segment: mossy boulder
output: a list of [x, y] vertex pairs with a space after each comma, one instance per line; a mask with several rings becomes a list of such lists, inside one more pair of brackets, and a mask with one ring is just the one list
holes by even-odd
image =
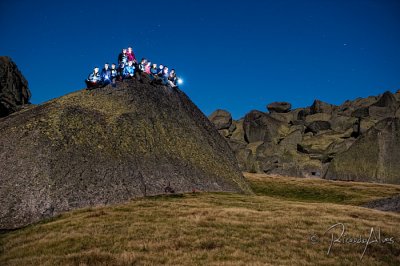
[[232, 136], [230, 138], [231, 140], [235, 140], [245, 142], [245, 135], [243, 127], [243, 119], [237, 121], [233, 121], [233, 123], [235, 126], [235, 128], [233, 132], [232, 131]]
[[311, 114], [323, 113], [330, 114], [331, 114], [334, 108], [334, 106], [330, 104], [319, 100], [315, 100], [310, 108]]
[[331, 163], [325, 176], [326, 179], [346, 180], [385, 183], [400, 184], [400, 118], [388, 118], [381, 121], [371, 128], [363, 135], [354, 142], [347, 151], [337, 155]]
[[28, 87], [28, 83], [24, 77], [19, 70], [16, 64], [8, 57], [0, 56], [0, 117], [6, 116], [21, 109], [24, 105], [29, 104], [30, 99], [31, 95], [30, 91]]
[[272, 113], [285, 113], [289, 112], [292, 106], [290, 103], [286, 102], [274, 102], [267, 105], [267, 107], [268, 111]]
[[229, 129], [232, 124], [232, 117], [230, 113], [228, 111], [219, 109], [215, 111], [209, 116], [209, 119], [215, 126], [218, 130]]
[[311, 123], [317, 121], [325, 121], [329, 122], [332, 118], [332, 116], [331, 114], [323, 113], [315, 113], [317, 114], [307, 115], [305, 119], [306, 123]]
[[255, 110], [247, 114], [244, 119], [243, 123], [243, 127], [245, 135], [245, 140], [249, 143], [261, 141], [270, 142], [277, 142], [280, 137], [284, 135], [289, 133], [289, 128], [285, 123], [278, 120], [263, 112]]
[[144, 84], [133, 81], [121, 82], [116, 89], [109, 87], [89, 92], [85, 90], [75, 92], [31, 109], [15, 113], [0, 120], [0, 229], [11, 229], [27, 225], [72, 209], [90, 206], [119, 203], [135, 197], [163, 194], [171, 187], [175, 192], [208, 191], [225, 191], [247, 193], [251, 192], [240, 171], [233, 153], [226, 142], [207, 118], [180, 89], [171, 90], [163, 86], [151, 86], [146, 79]]

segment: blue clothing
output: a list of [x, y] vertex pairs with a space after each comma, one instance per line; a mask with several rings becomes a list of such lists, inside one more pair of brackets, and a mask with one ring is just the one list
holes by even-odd
[[163, 82], [166, 86], [168, 83], [169, 74], [167, 72], [165, 75], [165, 72], [162, 76], [162, 77]]
[[96, 75], [94, 72], [92, 73], [88, 76], [88, 81], [92, 82], [94, 83], [99, 82], [101, 81], [101, 77], [98, 72]]
[[103, 69], [100, 76], [101, 76], [102, 81], [110, 81], [111, 77], [111, 70], [109, 69], [105, 70], [107, 69]]
[[157, 75], [158, 73], [158, 69], [157, 68], [153, 68], [153, 66], [150, 70], [151, 74], [153, 75]]
[[123, 74], [124, 77], [130, 76], [130, 77], [134, 76], [135, 67], [133, 66], [128, 66], [130, 65], [126, 66], [125, 66]]
[[158, 73], [156, 74], [160, 77], [164, 76], [163, 75], [163, 68], [158, 68]]

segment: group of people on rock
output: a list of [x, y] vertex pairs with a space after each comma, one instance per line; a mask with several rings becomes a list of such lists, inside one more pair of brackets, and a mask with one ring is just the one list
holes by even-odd
[[118, 67], [114, 63], [110, 65], [106, 63], [100, 73], [99, 67], [95, 67], [92, 73], [88, 77], [86, 81], [85, 80], [88, 90], [106, 86], [110, 84], [114, 87], [116, 87], [116, 82], [134, 78], [143, 83], [142, 75], [148, 75], [151, 81], [151, 84], [163, 84], [173, 88], [177, 87], [180, 80], [177, 76], [174, 69], [169, 70], [168, 67], [161, 64], [159, 65], [152, 63], [145, 58], [138, 62], [131, 47], [126, 49], [124, 48], [118, 57]]

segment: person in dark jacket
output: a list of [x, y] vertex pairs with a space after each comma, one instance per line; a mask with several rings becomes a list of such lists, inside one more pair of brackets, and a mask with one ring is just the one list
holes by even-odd
[[163, 71], [162, 78], [161, 76], [163, 84], [166, 85], [168, 84], [169, 70], [167, 66], [164, 66]]
[[135, 78], [142, 83], [143, 83], [142, 76], [142, 74], [144, 69], [144, 65], [141, 64], [147, 59], [142, 59], [142, 62], [140, 63], [135, 63]]
[[102, 86], [103, 85], [102, 82], [101, 77], [99, 73], [99, 68], [97, 67], [95, 67], [92, 73], [88, 76], [87, 80], [85, 80], [86, 86], [87, 84], [87, 89], [90, 90], [98, 88]]
[[176, 73], [174, 69], [172, 69], [169, 75], [168, 80], [168, 86], [172, 87], [170, 88], [175, 88], [177, 87], [178, 79], [176, 75]]
[[111, 83], [113, 87], [116, 87], [116, 81], [118, 77], [118, 72], [116, 68], [116, 64], [113, 63], [111, 66], [111, 71], [110, 69], [111, 77]]
[[109, 65], [110, 64], [106, 63], [103, 68], [100, 75], [102, 80], [103, 85], [105, 85], [105, 86], [111, 83], [111, 70], [109, 69]]
[[120, 81], [122, 81], [124, 76], [124, 73], [125, 65], [126, 64], [122, 63], [118, 65], [120, 66], [118, 68], [117, 72], [118, 70], [118, 75], [117, 79]]
[[157, 76], [161, 78], [163, 75], [163, 73], [164, 67], [161, 63], [158, 68]]
[[118, 63], [120, 66], [123, 62], [124, 65], [126, 65], [128, 61], [127, 50], [128, 49], [122, 49], [122, 52], [119, 54], [118, 59]]

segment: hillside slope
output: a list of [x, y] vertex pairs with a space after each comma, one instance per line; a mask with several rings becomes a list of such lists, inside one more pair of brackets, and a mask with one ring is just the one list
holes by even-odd
[[160, 194], [173, 190], [177, 192], [210, 191], [251, 192], [237, 166], [236, 160], [228, 145], [222, 138], [203, 114], [181, 90], [172, 91], [163, 86], [151, 86], [146, 79], [144, 85], [133, 80], [120, 83], [117, 89], [108, 87], [91, 92], [79, 91], [51, 101], [39, 106], [13, 114], [0, 120], [0, 189], [0, 211], [0, 229], [9, 229], [23, 226], [74, 208], [123, 202], [133, 197]]

